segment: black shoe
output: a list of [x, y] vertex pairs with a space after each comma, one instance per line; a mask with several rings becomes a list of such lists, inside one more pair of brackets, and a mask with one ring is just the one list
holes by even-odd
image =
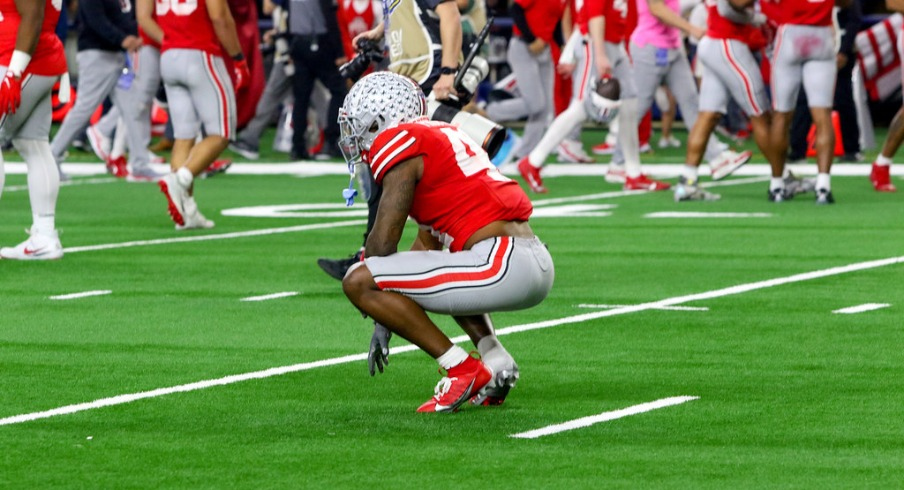
[[235, 152], [248, 159], [255, 160], [259, 160], [259, 148], [241, 140], [237, 140], [230, 143], [228, 147], [231, 151]]
[[354, 264], [360, 261], [362, 252], [360, 251], [348, 258], [332, 260], [334, 259], [321, 258], [317, 260], [317, 264], [325, 273], [334, 278], [341, 281], [343, 280], [349, 268]]
[[792, 192], [788, 192], [788, 190], [784, 188], [778, 189], [770, 189], [767, 194], [768, 199], [769, 201], [778, 203], [786, 201], [793, 199], [795, 194]]
[[329, 141], [325, 141], [321, 147], [321, 148], [314, 157], [317, 160], [323, 161], [324, 160], [331, 160], [335, 159], [342, 158], [341, 152], [339, 150], [336, 144]]
[[815, 201], [817, 205], [825, 205], [834, 204], [835, 202], [834, 198], [831, 191], [826, 189], [818, 189], [816, 193], [816, 201]]
[[311, 160], [311, 158], [307, 151], [298, 152], [294, 150], [293, 149], [290, 153], [290, 159], [294, 161], [301, 160]]

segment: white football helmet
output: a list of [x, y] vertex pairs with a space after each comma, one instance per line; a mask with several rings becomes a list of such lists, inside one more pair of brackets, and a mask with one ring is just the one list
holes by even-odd
[[[600, 84], [600, 80], [593, 80], [584, 99], [584, 107], [586, 112], [590, 118], [599, 123], [607, 123], [613, 120], [617, 116], [620, 105], [620, 100], [605, 97], [598, 92], [598, 88]], [[611, 79], [607, 83], [617, 82], [617, 79]]]
[[351, 88], [340, 110], [338, 119], [341, 133], [339, 145], [352, 173], [355, 165], [362, 162], [362, 154], [369, 150], [376, 136], [388, 127], [396, 124], [413, 120], [426, 115], [427, 105], [423, 92], [417, 84], [409, 78], [388, 71], [380, 71], [368, 75], [362, 78]]

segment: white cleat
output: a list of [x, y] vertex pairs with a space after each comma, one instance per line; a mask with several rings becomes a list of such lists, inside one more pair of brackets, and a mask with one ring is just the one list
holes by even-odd
[[177, 224], [174, 228], [178, 231], [182, 231], [196, 229], [209, 229], [214, 228], [215, 222], [206, 218], [198, 209], [197, 205], [192, 196], [188, 196], [184, 201], [184, 209], [185, 213], [184, 218], [184, 224], [182, 225]]
[[157, 182], [162, 193], [166, 196], [168, 203], [168, 211], [173, 221], [178, 225], [185, 225], [185, 214], [184, 203], [185, 199], [189, 197], [186, 189], [181, 186], [175, 173], [169, 173]]
[[38, 233], [33, 229], [25, 231], [30, 235], [30, 238], [14, 247], [6, 247], [0, 248], [0, 258], [12, 260], [56, 260], [62, 258], [63, 254], [63, 250], [56, 230], [47, 235]]
[[594, 163], [595, 159], [586, 153], [582, 143], [579, 141], [567, 139], [560, 143], [557, 149], [557, 154], [563, 161], [573, 163]]
[[749, 161], [752, 155], [752, 151], [746, 151], [739, 153], [729, 150], [720, 152], [719, 156], [709, 163], [713, 180], [720, 180], [730, 175]]
[[86, 135], [89, 143], [96, 156], [101, 159], [102, 162], [106, 162], [109, 159], [112, 146], [112, 139], [104, 135], [93, 125], [90, 125], [86, 131]]

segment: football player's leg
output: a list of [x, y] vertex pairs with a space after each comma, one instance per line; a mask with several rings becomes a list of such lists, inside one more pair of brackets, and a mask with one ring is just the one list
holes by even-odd
[[[619, 81], [621, 105], [617, 118], [617, 125], [616, 138], [624, 158], [626, 176], [634, 178], [641, 176], [638, 128], [639, 124], [638, 103], [638, 93], [635, 72], [622, 44], [605, 43], [607, 55], [613, 65], [612, 69], [614, 77]], [[609, 132], [613, 131], [612, 124]]]
[[834, 101], [834, 90], [836, 75], [836, 69], [834, 58], [809, 61], [804, 64], [803, 77], [803, 83], [816, 131], [816, 136], [814, 144], [816, 150], [818, 170], [820, 174], [829, 174], [834, 152], [835, 136], [831, 118], [832, 109]]
[[196, 176], [205, 170], [225, 149], [234, 135], [237, 116], [235, 96], [231, 81], [222, 58], [199, 52], [203, 57], [202, 73], [193, 72], [197, 75], [189, 86], [193, 105], [197, 110], [205, 131], [206, 136], [195, 145], [184, 165]]

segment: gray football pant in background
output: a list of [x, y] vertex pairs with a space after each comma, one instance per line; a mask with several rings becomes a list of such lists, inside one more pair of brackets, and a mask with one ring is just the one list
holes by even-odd
[[530, 153], [540, 140], [554, 115], [553, 88], [554, 78], [552, 58], [548, 47], [541, 53], [535, 56], [531, 54], [526, 43], [518, 37], [513, 37], [509, 43], [508, 54], [508, 61], [512, 68], [518, 85], [519, 97], [489, 104], [486, 109], [490, 119], [497, 122], [518, 120], [526, 117], [527, 120], [520, 143], [513, 151], [516, 159]]
[[[84, 50], [77, 53], [77, 62], [79, 69], [79, 75], [76, 102], [67, 114], [51, 144], [51, 151], [56, 161], [61, 162], [70, 143], [87, 128], [92, 114], [108, 95], [112, 96], [114, 104], [120, 107], [123, 116], [132, 119], [136, 108], [123, 98], [121, 94], [114, 90], [124, 66], [124, 53], [99, 50]], [[136, 151], [130, 138], [129, 145], [130, 154]]]
[[[651, 107], [654, 100], [656, 89], [665, 82], [673, 93], [688, 131], [692, 128], [697, 118], [699, 101], [696, 81], [691, 71], [688, 59], [683, 49], [669, 49], [665, 61], [657, 64], [657, 47], [650, 45], [640, 47], [632, 41], [631, 52], [635, 74], [635, 81], [638, 97], [638, 119], [642, 119]], [[718, 141], [715, 137], [711, 136], [708, 142], [704, 158], [710, 160], [718, 156], [720, 152]], [[624, 160], [618, 147], [613, 160], [619, 162]]]
[[132, 170], [146, 168], [149, 163], [149, 156], [148, 147], [151, 137], [151, 130], [150, 111], [161, 80], [160, 73], [160, 50], [151, 46], [142, 46], [136, 56], [132, 57], [135, 77], [129, 89], [124, 89], [117, 86], [114, 90], [117, 100], [123, 101], [134, 110], [121, 110], [119, 104], [115, 104], [96, 125], [97, 129], [106, 136], [112, 135], [121, 116], [127, 129], [129, 153], [129, 163]]
[[273, 64], [264, 90], [258, 102], [254, 116], [238, 135], [237, 139], [250, 146], [257, 148], [263, 131], [269, 126], [274, 114], [278, 109], [280, 105], [293, 95], [292, 88], [292, 77], [285, 73], [285, 63], [278, 62]]

